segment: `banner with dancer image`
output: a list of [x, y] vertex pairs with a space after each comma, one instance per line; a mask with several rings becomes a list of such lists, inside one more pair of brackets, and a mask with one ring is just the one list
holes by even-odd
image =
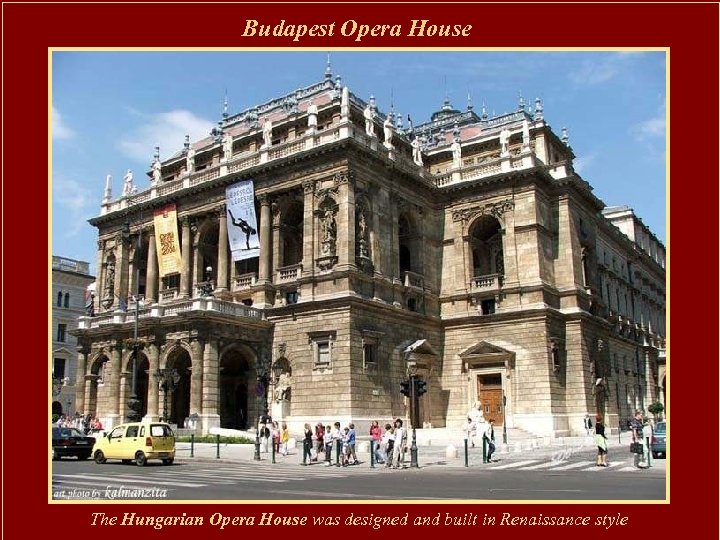
[[159, 274], [161, 278], [171, 274], [176, 274], [181, 272], [182, 261], [178, 234], [176, 207], [174, 203], [154, 211], [154, 223], [156, 248], [159, 270]]
[[226, 198], [228, 238], [233, 261], [238, 261], [260, 256], [259, 236], [257, 230], [254, 196], [254, 185], [252, 179], [236, 183], [226, 188]]

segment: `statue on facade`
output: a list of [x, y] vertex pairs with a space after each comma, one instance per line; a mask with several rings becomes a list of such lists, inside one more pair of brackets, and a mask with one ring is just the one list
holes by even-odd
[[188, 174], [194, 172], [195, 166], [195, 155], [196, 151], [192, 148], [189, 148], [186, 155], [186, 170]]
[[103, 306], [107, 309], [113, 304], [114, 296], [115, 266], [115, 257], [111, 254], [106, 261], [103, 295]]
[[121, 194], [124, 196], [128, 196], [134, 194], [136, 191], [133, 181], [133, 175], [132, 170], [128, 169], [124, 177], [123, 193]]
[[421, 150], [421, 146], [419, 138], [415, 137], [411, 142], [412, 150], [412, 156], [414, 163], [419, 166], [423, 166], [423, 162]]
[[307, 110], [308, 118], [308, 128], [312, 129], [314, 130], [317, 126], [318, 107], [312, 102], [311, 102]]
[[233, 149], [233, 139], [230, 133], [226, 132], [223, 137], [222, 142], [224, 158], [227, 160], [232, 157]]
[[375, 114], [370, 104], [368, 104], [364, 110], [365, 125], [366, 135], [373, 137], [375, 136], [374, 125], [374, 118]]
[[384, 144], [388, 149], [393, 148], [392, 141], [393, 134], [394, 128], [393, 122], [389, 114], [383, 124], [384, 136]]
[[500, 131], [500, 136], [501, 156], [505, 156], [509, 154], [509, 145], [510, 133], [509, 128], [505, 127]]
[[287, 372], [283, 372], [279, 377], [276, 383], [274, 393], [274, 397], [276, 401], [286, 401], [290, 399], [291, 383], [291, 375]]
[[94, 308], [95, 293], [91, 291], [88, 301], [85, 306], [85, 312], [86, 316], [93, 317], [95, 316], [95, 306]]
[[155, 159], [152, 164], [152, 184], [154, 185], [160, 183], [162, 177], [161, 168], [161, 164], [159, 159]]
[[272, 144], [272, 132], [273, 128], [272, 123], [269, 119], [265, 119], [263, 126], [263, 147], [270, 147]]
[[453, 168], [461, 168], [461, 147], [460, 140], [456, 137], [451, 145], [453, 164]]
[[362, 257], [368, 257], [369, 255], [367, 244], [368, 242], [368, 233], [367, 222], [365, 217], [365, 213], [361, 211], [358, 216], [358, 254]]
[[530, 147], [530, 137], [529, 124], [526, 118], [523, 122], [522, 132], [523, 142], [523, 148], [525, 149], [529, 149]]
[[321, 218], [322, 235], [322, 239], [325, 241], [335, 239], [336, 233], [336, 223], [334, 213], [331, 208], [327, 208], [324, 212]]

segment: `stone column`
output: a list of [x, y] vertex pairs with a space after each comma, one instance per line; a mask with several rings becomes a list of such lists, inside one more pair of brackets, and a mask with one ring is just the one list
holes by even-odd
[[259, 198], [261, 206], [260, 227], [260, 251], [259, 272], [258, 281], [261, 283], [270, 283], [271, 253], [271, 226], [270, 203], [269, 199], [267, 195], [260, 195]]
[[314, 201], [315, 181], [307, 181], [303, 183], [304, 200], [303, 207], [304, 212], [303, 233], [303, 276], [310, 276], [314, 274], [314, 256], [315, 252], [314, 245], [315, 238], [314, 215]]
[[218, 397], [219, 399], [218, 386], [219, 372], [217, 342], [209, 338], [205, 343], [202, 353], [202, 382], [203, 386], [202, 391], [202, 411], [201, 415], [202, 429], [202, 433], [207, 434], [211, 428], [220, 426], [220, 418], [218, 412]]
[[75, 388], [75, 409], [85, 415], [85, 389], [86, 385], [85, 376], [87, 369], [87, 357], [89, 352], [88, 348], [80, 344], [77, 348], [78, 353]]
[[338, 186], [338, 211], [336, 219], [337, 221], [337, 235], [336, 254], [338, 257], [338, 269], [343, 270], [356, 267], [355, 262], [355, 202], [354, 183], [350, 178], [350, 172], [346, 171], [335, 176], [335, 181]]
[[401, 279], [399, 268], [399, 226], [398, 222], [400, 213], [399, 205], [401, 201], [400, 196], [395, 192], [390, 192], [390, 199], [391, 235], [390, 233], [391, 243], [389, 251], [391, 254], [391, 259], [389, 269], [393, 281], [399, 283]]
[[222, 210], [218, 212], [219, 224], [218, 253], [218, 257], [217, 280], [216, 289], [220, 291], [228, 290], [228, 253], [229, 249], [227, 223], [227, 213], [224, 206]]
[[110, 362], [110, 369], [111, 375], [105, 385], [109, 387], [108, 391], [107, 410], [107, 418], [111, 425], [116, 425], [120, 416], [120, 390], [123, 381], [121, 377], [121, 358], [122, 346], [118, 343], [112, 348]]
[[191, 231], [189, 218], [185, 217], [182, 220], [182, 266], [180, 286], [180, 297], [186, 298], [190, 297], [191, 262], [191, 248], [192, 244], [191, 239]]
[[154, 343], [150, 343], [147, 347], [146, 351], [149, 364], [147, 404], [147, 410], [145, 418], [151, 421], [157, 421], [159, 418], [159, 385], [155, 376], [159, 367], [159, 350], [158, 345]]
[[158, 262], [156, 254], [156, 245], [154, 231], [152, 228], [148, 235], [148, 253], [147, 264], [146, 287], [145, 295], [148, 302], [153, 303], [157, 302], [158, 298]]
[[129, 288], [129, 272], [130, 268], [129, 261], [129, 246], [123, 241], [121, 233], [116, 236], [116, 249], [115, 286], [115, 297], [122, 299], [127, 299]]
[[203, 344], [197, 338], [193, 338], [190, 344], [190, 353], [192, 365], [191, 380], [190, 414], [200, 414], [202, 410], [203, 390], [203, 372], [204, 368], [203, 361]]
[[120, 376], [119, 399], [118, 398], [119, 404], [118, 410], [119, 414], [118, 423], [122, 423], [126, 421], [128, 410], [127, 404], [128, 394], [128, 387], [129, 387], [132, 375], [131, 372], [123, 371]]

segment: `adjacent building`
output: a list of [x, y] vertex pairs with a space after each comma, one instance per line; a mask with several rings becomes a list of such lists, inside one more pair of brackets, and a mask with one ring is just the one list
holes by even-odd
[[[109, 178], [99, 215], [90, 221], [98, 230], [96, 312], [79, 320], [76, 406], [111, 425], [128, 415], [128, 397], [135, 392], [142, 415], [188, 425], [205, 432], [214, 427], [241, 428], [252, 426], [265, 409], [296, 429], [319, 420], [353, 421], [361, 430], [372, 420], [408, 415], [399, 384], [411, 373], [427, 382], [416, 421], [417, 427], [459, 427], [478, 400], [484, 413], [501, 424], [550, 437], [581, 433], [585, 413], [604, 412], [611, 427], [657, 398], [665, 382], [658, 378], [665, 338], [665, 248], [629, 209], [608, 209], [573, 168], [574, 155], [564, 130], [558, 135], [545, 120], [542, 102], [520, 102], [514, 112], [492, 117], [471, 107], [456, 110], [448, 100], [423, 123], [405, 127], [400, 116], [356, 95], [328, 72], [322, 81], [233, 115], [225, 114], [209, 138], [191, 142], [163, 162], [157, 156], [141, 187], [128, 174], [121, 197], [113, 197]], [[229, 212], [228, 190], [251, 186], [255, 223]], [[235, 253], [259, 245], [258, 257], [235, 260]], [[230, 249], [228, 238], [239, 233], [246, 246]], [[177, 254], [173, 272], [158, 262]]]
[[76, 372], [77, 349], [77, 341], [72, 332], [77, 328], [78, 317], [85, 314], [85, 309], [87, 290], [96, 279], [89, 273], [89, 263], [58, 256], [52, 256], [52, 281], [51, 300], [52, 310], [51, 325], [52, 361], [51, 372], [53, 380], [52, 403], [52, 414], [73, 414], [77, 411], [75, 399], [77, 387], [76, 381], [84, 377]]

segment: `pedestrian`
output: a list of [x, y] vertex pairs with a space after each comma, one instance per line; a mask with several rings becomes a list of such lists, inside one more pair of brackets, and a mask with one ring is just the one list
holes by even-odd
[[275, 453], [280, 453], [280, 436], [281, 434], [277, 420], [272, 422], [272, 427], [271, 431], [273, 448]]
[[595, 433], [595, 443], [597, 447], [597, 457], [596, 466], [608, 467], [607, 458], [607, 438], [605, 432], [605, 428], [602, 415], [599, 412], [596, 416]]
[[348, 427], [348, 458], [352, 457], [352, 465], [356, 465], [360, 463], [357, 457], [356, 452], [356, 433], [354, 423], [350, 423]]
[[324, 433], [323, 440], [325, 447], [326, 466], [331, 466], [332, 464], [333, 435], [331, 429], [331, 425], [326, 425]]
[[313, 431], [311, 425], [305, 422], [304, 427], [303, 452], [303, 463], [304, 465], [311, 462], [312, 458], [311, 450], [312, 448]]
[[405, 448], [407, 441], [406, 430], [404, 429], [402, 420], [398, 418], [395, 422], [393, 452], [393, 468], [403, 468]]
[[282, 422], [280, 434], [280, 452], [283, 456], [287, 456], [288, 454], [289, 431], [286, 422]]
[[632, 433], [632, 442], [641, 444], [642, 453], [634, 452], [634, 466], [640, 468], [645, 468], [645, 466], [641, 466], [641, 462], [645, 462], [645, 450], [646, 452], [643, 436], [643, 414], [641, 410], [636, 410], [634, 417], [630, 422], [630, 426]]
[[477, 425], [471, 417], [467, 417], [467, 423], [463, 427], [464, 437], [468, 442], [472, 448], [476, 447], [474, 441], [476, 436], [477, 430]]
[[379, 425], [379, 422], [376, 420], [372, 422], [369, 433], [371, 438], [371, 444], [373, 448], [371, 450], [372, 453], [376, 462], [380, 464], [384, 463], [384, 458], [382, 454], [382, 430]]
[[593, 426], [592, 421], [589, 414], [586, 414], [584, 420], [584, 426], [586, 434], [586, 436], [591, 436], [592, 432], [592, 428]]
[[340, 459], [342, 448], [342, 435], [340, 422], [336, 421], [333, 426], [332, 435], [332, 439], [335, 444], [336, 460], [336, 465], [340, 467]]
[[342, 452], [342, 466], [346, 468], [349, 464], [349, 427], [346, 427], [342, 432], [341, 438]]
[[392, 467], [393, 456], [394, 436], [394, 430], [391, 424], [387, 423], [385, 426], [385, 430], [383, 436], [383, 448], [385, 456], [385, 467]]
[[487, 427], [483, 437], [486, 443], [487, 447], [486, 462], [492, 462], [492, 455], [495, 450], [494, 422], [491, 418], [487, 423]]
[[318, 422], [315, 428], [316, 445], [317, 445], [316, 451], [316, 455], [313, 461], [317, 462], [319, 459], [319, 454], [324, 452], [325, 445], [324, 443], [325, 427], [322, 422]]

